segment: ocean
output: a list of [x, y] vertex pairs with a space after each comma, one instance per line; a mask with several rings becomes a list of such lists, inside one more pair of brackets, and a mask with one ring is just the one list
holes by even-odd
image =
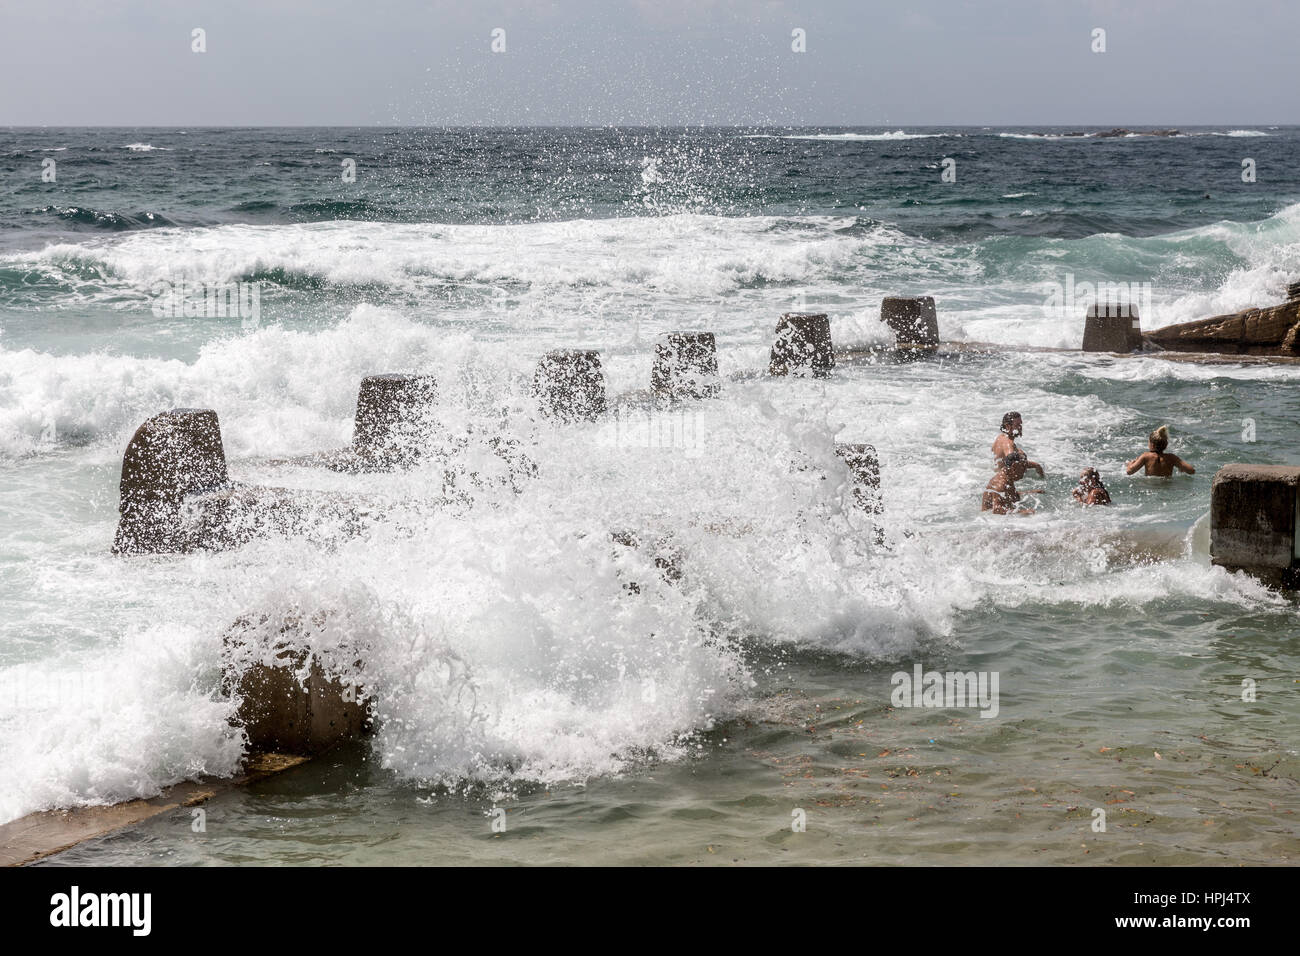
[[[0, 823], [43, 809], [107, 804], [238, 769], [246, 749], [221, 686], [222, 638], [245, 616], [316, 616], [326, 643], [362, 644], [380, 723], [375, 736], [208, 803], [202, 831], [186, 810], [83, 844], [49, 864], [468, 863], [1287, 864], [1300, 857], [1300, 650], [1295, 599], [1209, 565], [1207, 519], [1212, 475], [1225, 462], [1300, 464], [1300, 366], [1080, 353], [1086, 290], [1121, 283], [1148, 329], [1281, 301], [1300, 274], [1300, 127], [1184, 128], [1179, 136], [1078, 136], [1070, 128], [742, 129], [0, 129]], [[323, 524], [312, 537], [267, 536], [230, 551], [112, 556], [123, 448], [141, 421], [172, 406], [216, 409], [233, 479], [279, 487], [325, 489], [385, 502], [356, 535]], [[518, 490], [489, 483], [445, 504], [443, 465], [351, 476], [283, 461], [348, 444], [360, 378], [382, 372], [425, 372], [437, 378], [440, 428], [516, 439], [538, 468]], [[765, 376], [775, 321], [785, 311], [827, 312], [837, 348], [889, 345], [879, 302], [887, 295], [934, 295], [944, 343], [987, 343], [922, 361], [845, 364], [824, 379]], [[599, 348], [610, 392], [633, 412], [565, 426], [538, 416], [528, 388], [539, 356], [553, 348]], [[658, 335], [671, 330], [715, 331], [723, 383], [720, 397], [657, 413], [641, 404]], [[1023, 449], [1046, 468], [1033, 516], [1006, 519], [978, 512], [1003, 412], [1023, 413]], [[997, 675], [997, 707], [912, 706], [895, 692], [916, 671]], [[870, 442], [880, 458], [884, 543], [854, 507], [833, 442]], [[1161, 423], [1197, 474], [1161, 480], [1122, 475]], [[665, 581], [645, 556], [610, 543], [620, 529], [671, 542], [683, 574]], [[235, 289], [239, 315], [166, 308], [167, 290]], [[1098, 468], [1115, 505], [1083, 510], [1069, 496], [1081, 468]]]

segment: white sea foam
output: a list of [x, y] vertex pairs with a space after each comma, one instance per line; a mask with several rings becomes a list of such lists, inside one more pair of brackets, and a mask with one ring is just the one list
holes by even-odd
[[892, 132], [874, 133], [835, 133], [788, 135], [780, 138], [792, 140], [847, 141], [900, 141], [917, 139], [959, 137], [963, 134], [943, 133], [922, 134], [918, 133], [909, 133], [900, 129]]
[[[977, 360], [1008, 363], [994, 376], [978, 365], [844, 368], [828, 381], [730, 378], [765, 366], [773, 319], [803, 289], [810, 308], [826, 308], [840, 344], [889, 342], [877, 315], [882, 294], [923, 289], [939, 296], [941, 337], [1078, 348], [1082, 320], [1049, 316], [1033, 289], [1067, 271], [1160, 266], [1235, 261], [1242, 264], [1210, 292], [1156, 290], [1152, 324], [1267, 302], [1299, 274], [1300, 206], [1258, 224], [1221, 223], [1164, 237], [1043, 242], [1008, 265], [999, 240], [953, 247], [847, 219], [675, 217], [501, 226], [334, 224], [153, 231], [5, 256], [7, 262], [85, 279], [77, 294], [121, 296], [179, 268], [193, 279], [221, 281], [282, 272], [420, 295], [467, 282], [500, 289], [515, 305], [353, 306], [332, 322], [272, 325], [213, 338], [187, 359], [0, 348], [0, 449], [12, 476], [0, 508], [0, 559], [17, 555], [0, 586], [19, 615], [0, 623], [10, 660], [0, 671], [0, 766], [0, 820], [39, 808], [142, 796], [190, 775], [229, 772], [241, 751], [219, 688], [222, 635], [241, 614], [323, 613], [329, 626], [309, 637], [315, 650], [362, 642], [385, 724], [373, 744], [383, 763], [405, 778], [450, 783], [577, 779], [689, 754], [691, 734], [752, 705], [744, 646], [780, 645], [892, 660], [952, 639], [958, 614], [994, 602], [1067, 602], [1088, 608], [1190, 595], [1258, 609], [1268, 598], [1193, 556], [1115, 565], [1113, 542], [1170, 516], [1129, 502], [1087, 518], [1054, 501], [1016, 528], [1025, 547], [1007, 548], [1007, 526], [977, 515], [997, 413], [1012, 406], [1027, 412], [1026, 449], [1037, 459], [1117, 472], [1129, 445], [1096, 452], [1109, 436], [1142, 432], [1131, 411], [1055, 387], [1061, 380], [1223, 377], [1295, 382], [1300, 369], [1215, 366], [1031, 352]], [[348, 490], [392, 499], [391, 519], [330, 547], [270, 537], [232, 553], [136, 559], [110, 558], [121, 450], [143, 418], [177, 404], [218, 409], [234, 476], [266, 483]], [[540, 472], [519, 494], [497, 487], [476, 491], [472, 508], [438, 509], [445, 469], [355, 477], [292, 471], [250, 459], [322, 450], [347, 443], [359, 378], [380, 371], [432, 372], [448, 429], [505, 429], [527, 448]], [[725, 397], [691, 412], [698, 447], [650, 450], [613, 424], [559, 429], [534, 419], [525, 388], [538, 352], [554, 344], [601, 346], [612, 396], [645, 388], [654, 333], [677, 327], [718, 329]], [[847, 476], [830, 449], [834, 440], [872, 442], [881, 456], [890, 554], [877, 551], [864, 516], [848, 508]], [[667, 586], [646, 554], [613, 545], [608, 532], [627, 527], [665, 538], [682, 554], [683, 581]], [[1009, 577], [1026, 585], [1008, 597]]]

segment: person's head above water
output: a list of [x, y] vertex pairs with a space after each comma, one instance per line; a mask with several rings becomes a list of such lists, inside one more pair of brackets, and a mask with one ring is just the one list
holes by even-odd
[[1001, 431], [1006, 434], [1013, 437], [1021, 434], [1023, 430], [1022, 415], [1018, 412], [1012, 411], [1005, 413], [1002, 419]]
[[1149, 434], [1149, 448], [1159, 454], [1164, 452], [1168, 445], [1169, 438], [1168, 427], [1163, 425]]
[[1092, 487], [1101, 485], [1101, 480], [1099, 472], [1094, 468], [1086, 468], [1081, 471], [1080, 476], [1079, 484], [1083, 486]]

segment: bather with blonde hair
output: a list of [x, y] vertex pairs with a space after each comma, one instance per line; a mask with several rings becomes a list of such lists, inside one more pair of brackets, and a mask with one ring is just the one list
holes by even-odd
[[1149, 434], [1149, 449], [1131, 461], [1126, 463], [1126, 474], [1132, 475], [1143, 467], [1145, 476], [1170, 477], [1176, 468], [1188, 474], [1195, 474], [1195, 468], [1176, 455], [1165, 452], [1169, 442], [1168, 426], [1163, 425]]

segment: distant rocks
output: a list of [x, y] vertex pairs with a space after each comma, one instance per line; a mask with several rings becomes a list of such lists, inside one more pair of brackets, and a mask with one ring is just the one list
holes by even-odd
[[1089, 132], [1079, 131], [1069, 131], [1057, 133], [1040, 133], [1026, 134], [1034, 137], [1054, 139], [1059, 138], [1118, 138], [1141, 137], [1174, 137], [1186, 135], [1177, 129], [1137, 130], [1132, 130], [1125, 128], [1114, 128], [1109, 130]]
[[1145, 131], [1135, 131], [1123, 128], [1114, 128], [1108, 131], [1099, 132], [1088, 134], [1096, 138], [1121, 138], [1135, 136], [1169, 137], [1182, 135], [1178, 129], [1165, 129]]

